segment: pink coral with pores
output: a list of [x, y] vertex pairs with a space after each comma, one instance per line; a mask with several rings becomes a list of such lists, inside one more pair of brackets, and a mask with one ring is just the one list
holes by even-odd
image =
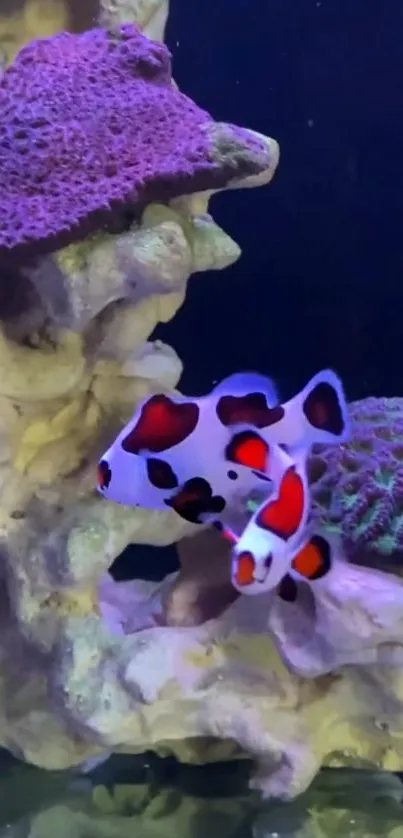
[[171, 57], [166, 45], [148, 40], [135, 25], [125, 25], [113, 31], [95, 29], [79, 35], [64, 33], [45, 40], [36, 41], [24, 48], [0, 79], [0, 264], [47, 252], [81, 238], [99, 228], [120, 221], [152, 200], [166, 200], [181, 194], [223, 187], [233, 178], [260, 173], [269, 167], [271, 154], [267, 145], [252, 133], [234, 126], [218, 124], [172, 84]]

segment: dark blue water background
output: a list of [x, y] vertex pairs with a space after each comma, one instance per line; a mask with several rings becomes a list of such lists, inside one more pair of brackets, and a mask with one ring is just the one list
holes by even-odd
[[240, 262], [223, 272], [193, 276], [185, 306], [172, 323], [158, 330], [158, 335], [174, 346], [186, 364], [181, 386], [186, 393], [207, 392], [213, 381], [237, 369], [256, 368], [276, 377], [284, 395], [290, 395], [321, 367], [330, 365], [342, 375], [350, 400], [372, 395], [403, 395], [402, 343], [403, 287], [403, 62], [402, 55], [403, 3], [397, 0], [263, 0], [172, 0], [167, 42], [173, 53], [175, 77], [183, 89], [218, 119], [235, 122], [275, 137], [281, 145], [281, 165], [271, 187], [221, 194], [212, 200], [213, 217], [241, 244], [243, 254]]

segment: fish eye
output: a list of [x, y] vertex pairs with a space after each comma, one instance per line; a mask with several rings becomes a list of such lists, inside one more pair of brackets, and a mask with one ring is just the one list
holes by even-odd
[[272, 558], [273, 560], [272, 554], [269, 554], [265, 559], [264, 563], [264, 567], [267, 569], [269, 569], [272, 563]]

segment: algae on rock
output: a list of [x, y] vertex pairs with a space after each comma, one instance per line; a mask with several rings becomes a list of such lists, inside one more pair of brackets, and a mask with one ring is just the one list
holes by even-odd
[[[146, 745], [147, 732], [139, 727], [140, 710], [159, 685], [136, 683], [134, 654], [144, 655], [142, 640], [122, 642], [103, 619], [99, 599], [101, 581], [116, 557], [130, 542], [161, 545], [173, 543], [197, 530], [170, 511], [165, 513], [122, 507], [103, 501], [95, 491], [97, 460], [105, 445], [148, 394], [174, 390], [181, 374], [182, 364], [173, 349], [148, 339], [158, 323], [170, 320], [184, 301], [190, 274], [228, 266], [240, 256], [239, 247], [216, 225], [208, 212], [209, 192], [199, 196], [178, 197], [171, 206], [156, 204], [145, 207], [137, 222], [120, 235], [99, 234], [31, 263], [10, 269], [9, 285], [18, 289], [18, 306], [10, 312], [5, 304], [0, 312], [0, 516], [1, 538], [0, 591], [0, 743], [29, 762], [51, 769], [74, 766], [109, 749], [137, 749]], [[120, 24], [128, 15], [154, 37], [162, 38], [168, 3], [151, 0], [132, 2], [102, 2], [102, 14], [108, 16], [108, 25]], [[271, 163], [256, 184], [247, 179], [228, 184], [230, 188], [269, 183], [278, 163], [277, 143], [266, 138]], [[172, 665], [180, 660], [173, 647]]]

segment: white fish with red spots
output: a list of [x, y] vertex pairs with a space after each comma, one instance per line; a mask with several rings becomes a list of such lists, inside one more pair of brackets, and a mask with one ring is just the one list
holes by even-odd
[[98, 489], [105, 498], [121, 504], [156, 509], [172, 508], [186, 520], [196, 523], [219, 520], [224, 521], [236, 499], [264, 489], [269, 495], [274, 487], [270, 479], [270, 449], [278, 445], [285, 445], [292, 458], [294, 450], [307, 452], [315, 442], [337, 443], [348, 439], [349, 427], [346, 401], [340, 380], [334, 372], [326, 370], [314, 376], [302, 391], [287, 402], [280, 404], [274, 383], [258, 373], [237, 373], [226, 378], [207, 395], [195, 398], [183, 396], [153, 395], [145, 400], [102, 457], [98, 466]]

